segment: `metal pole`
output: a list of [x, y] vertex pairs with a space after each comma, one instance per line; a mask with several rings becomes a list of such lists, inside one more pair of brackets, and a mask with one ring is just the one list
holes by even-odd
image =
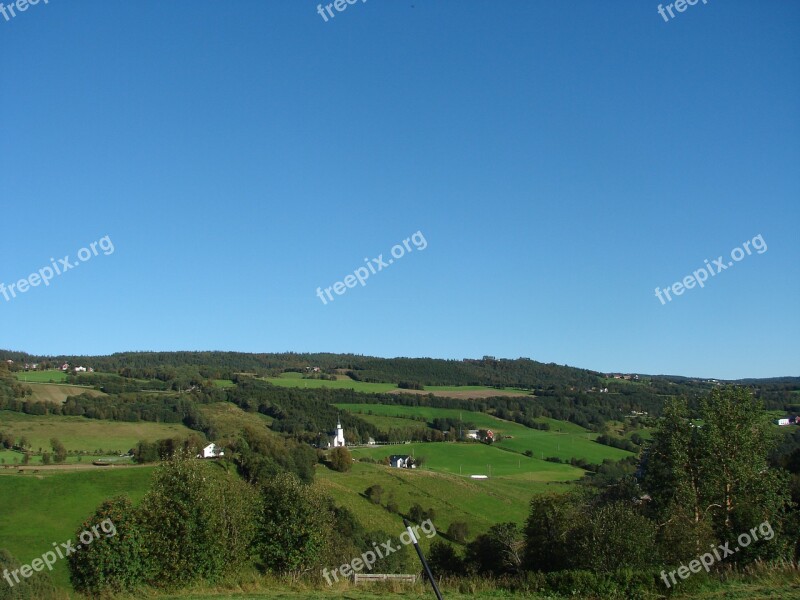
[[426, 574], [432, 586], [438, 600], [443, 600], [443, 599], [429, 566], [419, 546], [418, 541], [407, 519], [403, 518], [403, 522], [406, 527], [421, 562], [424, 568]]

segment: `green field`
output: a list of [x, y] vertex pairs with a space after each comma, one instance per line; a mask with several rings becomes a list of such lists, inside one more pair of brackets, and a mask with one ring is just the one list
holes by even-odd
[[94, 396], [105, 396], [106, 394], [88, 386], [79, 386], [64, 384], [32, 383], [25, 383], [32, 390], [32, 394], [28, 399], [39, 402], [48, 402], [60, 404], [64, 402], [70, 396], [75, 396], [83, 394], [88, 394]]
[[[455, 475], [429, 470], [427, 465], [421, 469], [396, 469], [381, 465], [356, 462], [349, 473], [339, 473], [323, 468], [317, 470], [317, 479], [331, 494], [337, 503], [351, 509], [367, 529], [395, 530], [401, 522], [398, 516], [389, 512], [382, 506], [371, 503], [362, 494], [370, 485], [379, 484], [385, 489], [383, 504], [392, 496], [402, 512], [406, 513], [412, 504], [417, 503], [426, 509], [434, 508], [436, 515], [434, 522], [437, 528], [443, 531], [454, 521], [466, 521], [470, 527], [470, 537], [483, 532], [495, 524], [508, 521], [523, 522], [527, 515], [529, 501], [533, 494], [549, 491], [562, 491], [568, 489], [566, 481], [582, 475], [582, 471], [568, 467], [569, 471], [531, 471], [513, 476], [496, 477], [486, 480], [476, 480], [457, 475], [459, 466], [455, 465]], [[399, 451], [398, 446], [388, 446], [375, 453], [377, 458]], [[429, 464], [457, 461], [459, 456], [443, 458], [429, 456]], [[487, 460], [487, 455], [461, 456], [465, 461]], [[516, 470], [516, 459], [512, 465], [503, 465], [507, 471]], [[354, 457], [364, 456], [366, 452], [355, 450]], [[500, 467], [497, 457], [490, 458]], [[566, 466], [545, 463], [558, 468]]]
[[236, 385], [232, 380], [222, 379], [211, 380], [216, 387], [224, 388], [235, 387]]
[[65, 381], [67, 377], [67, 373], [60, 370], [48, 370], [46, 371], [36, 371], [18, 372], [14, 374], [19, 381], [25, 382], [51, 383], [61, 383]]
[[[370, 393], [404, 392], [411, 393], [421, 393], [410, 390], [403, 390], [393, 383], [373, 383], [356, 381], [346, 375], [337, 375], [337, 380], [304, 379], [303, 374], [294, 372], [284, 372], [278, 377], [264, 378], [270, 383], [284, 387], [294, 387], [314, 389], [324, 388], [339, 389], [351, 389], [359, 392]], [[474, 393], [475, 397], [485, 397], [493, 395], [530, 395], [529, 391], [509, 388], [498, 389], [486, 386], [425, 386], [424, 392], [428, 392], [443, 395], [448, 391], [459, 397], [469, 397], [470, 393]]]
[[246, 412], [234, 404], [227, 402], [221, 402], [198, 406], [200, 411], [211, 423], [216, 433], [217, 441], [221, 441], [235, 437], [247, 425], [251, 425], [261, 429], [268, 428], [273, 422], [273, 418], [256, 412]]
[[584, 471], [568, 465], [550, 462], [524, 456], [517, 453], [504, 451], [497, 446], [480, 443], [462, 443], [450, 442], [432, 443], [419, 442], [415, 443], [354, 448], [351, 453], [355, 459], [364, 456], [374, 459], [380, 459], [393, 454], [418, 456], [424, 456], [426, 461], [422, 469], [463, 476], [477, 475], [506, 476], [530, 482], [562, 482], [573, 481], [583, 476]]
[[[63, 542], [74, 537], [76, 530], [103, 500], [124, 493], [137, 502], [148, 488], [153, 467], [128, 467], [110, 470], [52, 473], [37, 476], [12, 474], [0, 476], [0, 505], [4, 508], [0, 513], [0, 547], [7, 548], [21, 563], [27, 563], [51, 548], [53, 542]], [[52, 575], [60, 587], [69, 587], [66, 561], [57, 561]]]
[[532, 395], [530, 390], [510, 387], [496, 388], [488, 386], [455, 386], [433, 385], [427, 385], [423, 387], [425, 391], [438, 392], [466, 392], [470, 391], [491, 392], [503, 392], [504, 395], [513, 394], [528, 396]]
[[423, 429], [427, 429], [428, 425], [424, 422], [414, 420], [405, 418], [388, 416], [377, 415], [359, 414], [361, 419], [375, 426], [382, 432], [387, 433], [392, 430]]
[[[90, 464], [95, 460], [102, 460], [118, 464], [132, 464], [132, 459], [129, 457], [120, 457], [118, 454], [105, 456], [95, 455], [69, 455], [64, 464]], [[22, 465], [23, 453], [17, 451], [7, 450], [0, 450], [0, 469], [10, 466], [17, 466]], [[42, 455], [30, 455], [29, 465], [42, 465]]]
[[[503, 439], [495, 443], [496, 447], [523, 453], [527, 450], [531, 450], [537, 458], [557, 457], [562, 459], [579, 458], [597, 464], [606, 459], [618, 460], [632, 454], [625, 451], [599, 444], [593, 441], [597, 436], [576, 425], [562, 421], [546, 420], [552, 426], [550, 431], [533, 430], [517, 423], [503, 420], [484, 413], [440, 408], [369, 404], [336, 404], [339, 409], [358, 414], [371, 412], [377, 416], [401, 418], [405, 417], [420, 416], [425, 417], [429, 422], [438, 417], [447, 417], [474, 424], [478, 429], [491, 429], [498, 436], [511, 436], [511, 439]], [[417, 423], [411, 419], [408, 423]], [[557, 428], [564, 429], [560, 433]]]
[[50, 449], [50, 440], [55, 437], [59, 439], [68, 450], [78, 450], [92, 452], [99, 450], [117, 454], [125, 453], [141, 440], [150, 441], [178, 436], [185, 437], [196, 432], [187, 428], [181, 424], [167, 424], [147, 422], [139, 422], [135, 423], [90, 419], [78, 416], [38, 416], [8, 411], [0, 411], [0, 430], [9, 432], [16, 440], [25, 435], [34, 451]]
[[276, 378], [265, 378], [265, 380], [272, 384], [284, 387], [316, 389], [324, 388], [339, 389], [351, 389], [362, 392], [379, 393], [383, 393], [397, 389], [397, 385], [390, 383], [373, 383], [359, 382], [345, 376], [337, 376], [337, 380], [333, 381], [318, 379], [303, 379], [303, 374], [292, 372], [281, 373], [281, 376]]

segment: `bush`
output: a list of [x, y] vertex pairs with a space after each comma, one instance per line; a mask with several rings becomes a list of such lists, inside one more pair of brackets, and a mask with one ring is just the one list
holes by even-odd
[[262, 487], [262, 511], [256, 539], [257, 549], [266, 570], [279, 574], [287, 574], [295, 578], [315, 567], [328, 550], [327, 546], [332, 534], [331, 512], [320, 508], [328, 505], [328, 499], [315, 488], [304, 484], [294, 475], [286, 473], [277, 476]]
[[372, 503], [376, 504], [380, 504], [384, 493], [384, 489], [380, 485], [376, 484], [371, 486], [365, 490], [365, 495]]
[[454, 541], [461, 543], [465, 542], [469, 534], [468, 523], [461, 521], [454, 521], [448, 527], [446, 535]]
[[329, 463], [332, 469], [339, 472], [347, 472], [351, 470], [352, 466], [352, 456], [346, 447], [339, 447], [335, 448], [330, 452]]
[[252, 488], [239, 479], [223, 471], [218, 465], [197, 460], [185, 453], [178, 453], [168, 462], [157, 468], [151, 489], [143, 499], [141, 509], [148, 549], [155, 568], [150, 578], [153, 584], [163, 586], [179, 586], [202, 579], [212, 582], [236, 570], [248, 562], [250, 546], [255, 532], [255, 516], [257, 512], [257, 496]]
[[129, 590], [143, 583], [147, 574], [146, 549], [144, 535], [130, 499], [121, 496], [102, 503], [93, 516], [86, 520], [76, 532], [76, 539], [85, 531], [91, 531], [93, 526], [97, 528], [99, 537], [89, 544], [83, 544], [82, 549], [68, 557], [70, 579], [76, 591], [93, 595], [105, 592], [117, 592]]

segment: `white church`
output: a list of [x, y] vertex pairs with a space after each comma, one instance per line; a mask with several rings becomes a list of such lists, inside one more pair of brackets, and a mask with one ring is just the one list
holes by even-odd
[[328, 448], [345, 447], [346, 445], [342, 426], [339, 418], [337, 418], [337, 424], [336, 431], [334, 435], [329, 435], [327, 445]]

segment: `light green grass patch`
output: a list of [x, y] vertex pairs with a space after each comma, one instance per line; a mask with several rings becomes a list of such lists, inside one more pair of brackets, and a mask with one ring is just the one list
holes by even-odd
[[49, 383], [62, 383], [66, 381], [67, 373], [60, 370], [47, 370], [45, 371], [38, 371], [16, 372], [15, 376], [19, 381], [24, 382]]
[[49, 450], [51, 438], [58, 438], [68, 450], [93, 452], [101, 450], [115, 454], [125, 453], [141, 440], [150, 441], [167, 438], [182, 437], [199, 433], [179, 424], [168, 424], [148, 422], [140, 422], [134, 423], [93, 419], [78, 416], [30, 415], [9, 411], [0, 411], [0, 430], [7, 431], [17, 440], [22, 436], [26, 436], [34, 452], [40, 449]]
[[[52, 542], [64, 542], [73, 538], [81, 523], [90, 516], [102, 501], [116, 495], [125, 494], [135, 501], [139, 501], [148, 488], [153, 467], [108, 468], [103, 470], [60, 473], [49, 473], [45, 475], [0, 475], [0, 530], [0, 546], [6, 548], [22, 563], [28, 563], [52, 548]], [[51, 575], [58, 586], [69, 588], [66, 560], [58, 560]]]
[[214, 379], [212, 381], [215, 387], [225, 388], [236, 387], [236, 384], [232, 380], [224, 379]]
[[[631, 455], [631, 453], [594, 442], [596, 435], [571, 424], [551, 420], [551, 431], [534, 430], [517, 423], [503, 420], [484, 413], [452, 409], [371, 404], [343, 404], [335, 405], [348, 412], [360, 414], [372, 411], [374, 415], [400, 417], [423, 416], [430, 422], [435, 418], [445, 417], [473, 424], [479, 429], [491, 429], [496, 436], [512, 436], [496, 441], [495, 446], [521, 453], [529, 450], [539, 459], [557, 457], [567, 461], [571, 458], [582, 459], [598, 465], [605, 459], [618, 460]], [[566, 431], [562, 433], [555, 430], [560, 422]]]

